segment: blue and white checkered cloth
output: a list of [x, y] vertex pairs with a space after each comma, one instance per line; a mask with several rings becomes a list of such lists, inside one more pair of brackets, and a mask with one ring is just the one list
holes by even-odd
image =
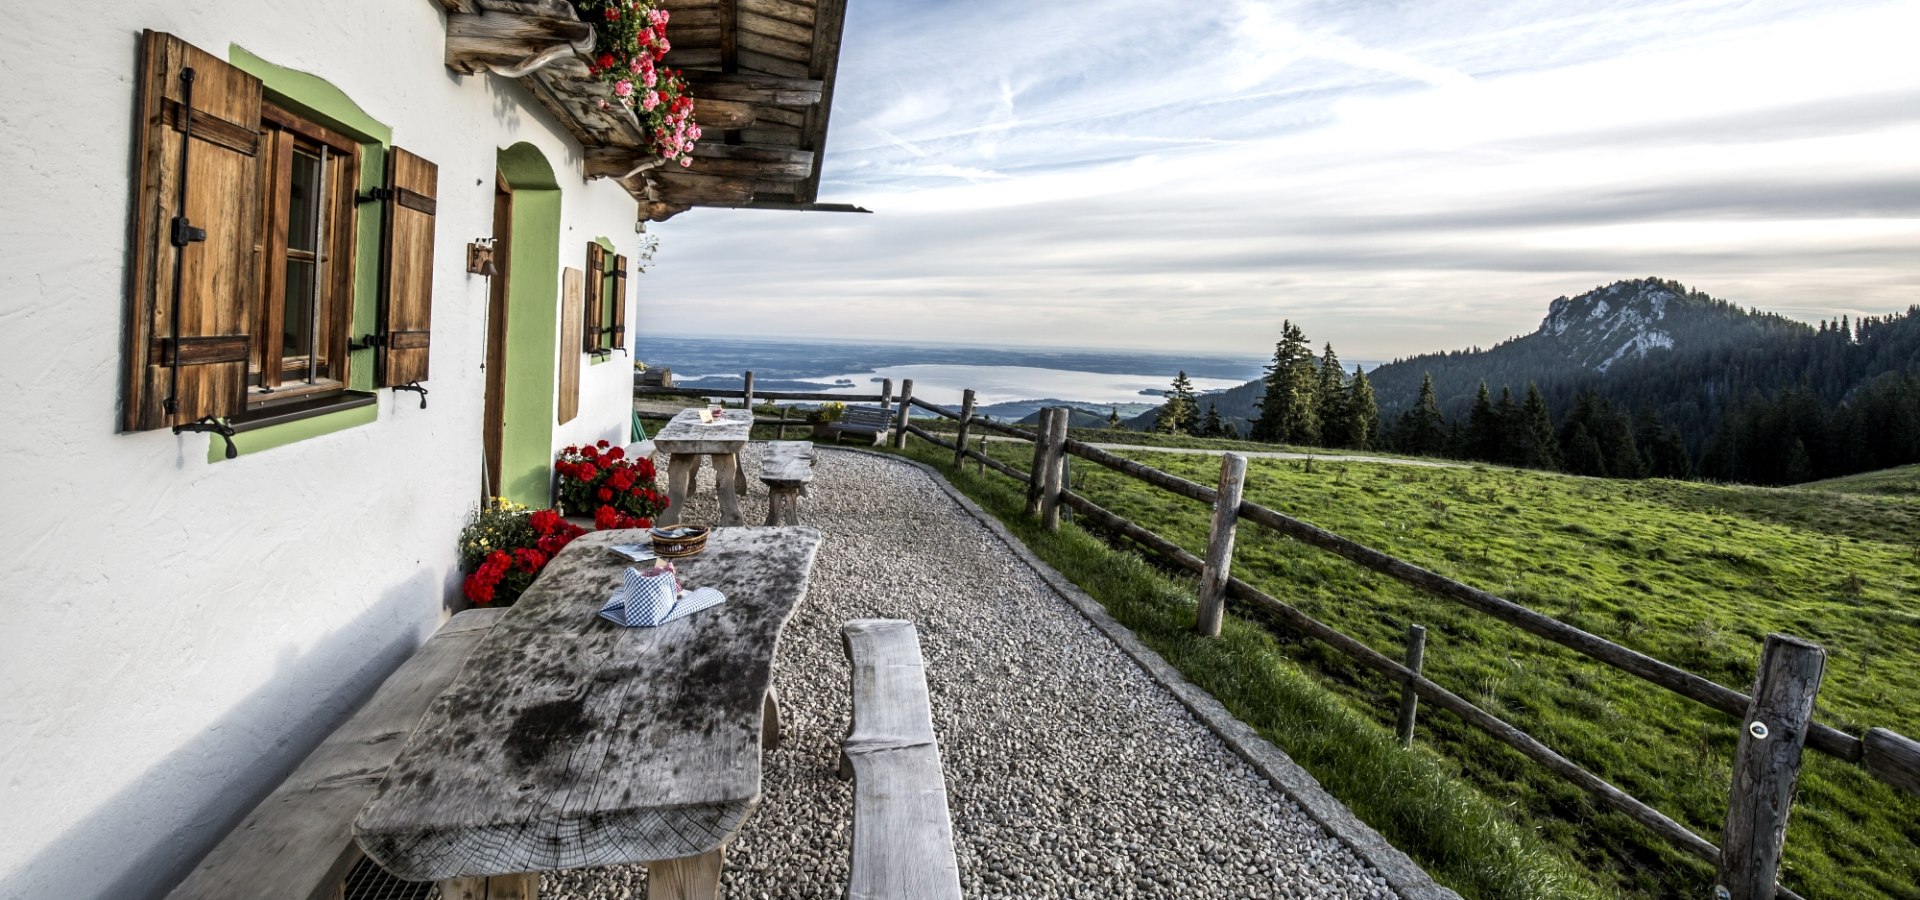
[[657, 626], [722, 603], [726, 600], [725, 594], [711, 588], [700, 588], [690, 591], [681, 591], [675, 574], [670, 570], [647, 576], [629, 566], [623, 574], [623, 587], [609, 598], [599, 615], [624, 626]]

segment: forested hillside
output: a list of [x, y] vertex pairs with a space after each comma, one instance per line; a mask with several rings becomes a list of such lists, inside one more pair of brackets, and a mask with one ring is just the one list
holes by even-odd
[[[1367, 373], [1380, 411], [1383, 443], [1399, 450], [1619, 477], [1694, 476], [1757, 483], [1796, 483], [1920, 461], [1920, 306], [1892, 315], [1809, 325], [1721, 301], [1670, 280], [1630, 280], [1553, 301], [1539, 330], [1492, 347], [1423, 355], [1390, 363]], [[1259, 420], [1272, 377], [1199, 399], [1233, 423]]]

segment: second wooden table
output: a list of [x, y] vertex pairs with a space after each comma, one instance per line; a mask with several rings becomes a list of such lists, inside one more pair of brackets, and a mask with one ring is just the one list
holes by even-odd
[[693, 492], [694, 479], [702, 456], [712, 459], [722, 517], [720, 524], [729, 526], [745, 524], [737, 499], [742, 486], [740, 455], [750, 439], [752, 412], [745, 410], [726, 410], [721, 421], [705, 425], [700, 420], [701, 408], [691, 408], [682, 411], [653, 437], [657, 450], [669, 453], [668, 476], [669, 507], [656, 519], [656, 524], [669, 525], [679, 523], [687, 499]]

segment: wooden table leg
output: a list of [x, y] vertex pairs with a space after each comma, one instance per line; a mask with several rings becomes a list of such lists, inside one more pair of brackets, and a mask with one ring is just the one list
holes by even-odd
[[687, 500], [692, 491], [693, 480], [698, 468], [700, 458], [697, 454], [675, 453], [670, 456], [668, 466], [668, 485], [669, 505], [656, 520], [656, 525], [671, 525], [679, 522]]
[[764, 750], [776, 749], [781, 741], [781, 719], [776, 690], [770, 686], [766, 692], [763, 704], [763, 727], [761, 744]]
[[519, 874], [484, 877], [470, 877], [445, 880], [438, 883], [442, 900], [537, 900], [540, 883], [540, 873]]
[[737, 454], [713, 454], [712, 458], [716, 474], [716, 486], [722, 513], [720, 524], [724, 526], [737, 526], [745, 524], [739, 508], [737, 473], [738, 467]]
[[723, 863], [724, 848], [719, 848], [702, 855], [648, 863], [648, 900], [718, 900], [720, 875]]

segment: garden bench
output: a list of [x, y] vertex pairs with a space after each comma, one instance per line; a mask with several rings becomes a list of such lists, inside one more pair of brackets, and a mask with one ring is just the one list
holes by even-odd
[[769, 509], [765, 525], [798, 525], [800, 497], [804, 495], [812, 477], [814, 450], [812, 443], [807, 441], [774, 441], [769, 443], [761, 461], [761, 480], [769, 489]]
[[855, 793], [849, 900], [904, 898], [939, 900], [962, 897], [939, 753], [933, 729], [924, 665], [913, 624], [896, 620], [854, 620], [843, 627], [844, 648], [851, 665], [853, 712], [849, 734], [842, 746], [841, 777], [853, 777]]
[[315, 750], [231, 832], [200, 861], [189, 876], [168, 895], [168, 900], [258, 900], [262, 898], [330, 898], [339, 896], [342, 881], [362, 856], [350, 830], [354, 818], [368, 801], [433, 699], [450, 683], [505, 610], [475, 609], [457, 613], [379, 687], [373, 696]]
[[886, 410], [878, 407], [862, 406], [849, 406], [845, 410], [840, 420], [832, 424], [831, 429], [836, 445], [842, 435], [851, 434], [868, 437], [873, 444], [879, 444], [891, 423], [892, 415]]

